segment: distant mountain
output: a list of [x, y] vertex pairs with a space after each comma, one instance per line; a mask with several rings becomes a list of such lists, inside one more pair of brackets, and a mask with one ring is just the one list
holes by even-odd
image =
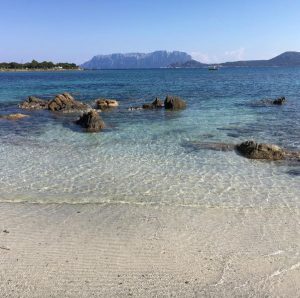
[[175, 51], [171, 52], [163, 51], [156, 51], [151, 53], [133, 53], [121, 54], [99, 55], [95, 56], [90, 60], [82, 64], [81, 67], [88, 69], [118, 69], [141, 68], [157, 68], [166, 67], [174, 63], [183, 63], [192, 59], [191, 56], [184, 52]]
[[[300, 52], [296, 52], [288, 51], [290, 52], [285, 52], [271, 59], [267, 60], [252, 60], [229, 62], [222, 63], [216, 64], [225, 67], [277, 67], [300, 66]], [[170, 64], [169, 67], [174, 68], [199, 68], [206, 67], [209, 65], [193, 60], [181, 63]]]
[[286, 52], [269, 60], [268, 61], [274, 66], [300, 66], [300, 52]]

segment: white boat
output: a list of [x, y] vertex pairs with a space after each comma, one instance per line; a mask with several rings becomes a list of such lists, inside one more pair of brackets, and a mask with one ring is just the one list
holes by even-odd
[[211, 65], [213, 66], [209, 66], [208, 69], [209, 70], [218, 70], [219, 69], [217, 65]]

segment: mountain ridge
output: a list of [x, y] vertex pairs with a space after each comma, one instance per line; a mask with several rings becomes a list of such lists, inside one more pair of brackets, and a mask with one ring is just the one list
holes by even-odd
[[97, 55], [93, 57], [88, 61], [82, 64], [81, 67], [88, 69], [109, 69], [148, 68], [156, 68], [167, 67], [173, 63], [183, 63], [193, 58], [190, 55], [184, 52], [176, 51], [169, 52], [160, 50], [162, 51], [156, 51], [149, 53], [117, 53], [106, 55]]

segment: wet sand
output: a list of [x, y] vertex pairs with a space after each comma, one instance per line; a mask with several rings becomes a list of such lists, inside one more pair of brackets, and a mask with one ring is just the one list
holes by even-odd
[[0, 203], [0, 297], [197, 297], [300, 297], [300, 213], [298, 208], [275, 207], [271, 208], [242, 208], [238, 209], [221, 207], [191, 206], [170, 206], [127, 204], [89, 204], [83, 205], [54, 204]]

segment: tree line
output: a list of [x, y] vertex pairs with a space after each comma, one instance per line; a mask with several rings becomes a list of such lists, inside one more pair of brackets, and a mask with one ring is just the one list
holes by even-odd
[[70, 69], [78, 69], [78, 66], [74, 63], [56, 63], [56, 64], [50, 61], [47, 61], [39, 62], [35, 60], [30, 61], [32, 62], [22, 63], [10, 62], [6, 62], [0, 63], [0, 69], [53, 69], [57, 68]]

